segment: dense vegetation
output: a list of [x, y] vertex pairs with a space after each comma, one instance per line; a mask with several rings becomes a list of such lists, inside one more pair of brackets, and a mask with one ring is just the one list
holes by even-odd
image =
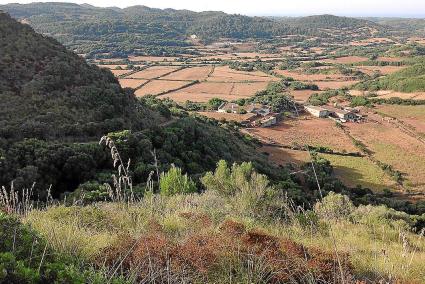
[[188, 194], [193, 186], [176, 167], [161, 176], [171, 191], [161, 189], [160, 193], [151, 192], [142, 198], [123, 199], [115, 195], [114, 202], [100, 202], [84, 206], [79, 205], [65, 206], [60, 204], [32, 210], [27, 202], [6, 203], [0, 198], [0, 207], [12, 214], [19, 214], [19, 220], [27, 225], [21, 225], [16, 217], [2, 213], [0, 217], [2, 254], [0, 254], [0, 264], [3, 268], [0, 280], [10, 283], [109, 283], [180, 283], [185, 282], [200, 283], [354, 283], [365, 280], [374, 283], [396, 281], [410, 283], [424, 281], [424, 244], [420, 235], [415, 234], [415, 227], [425, 216], [415, 216], [389, 209], [384, 206], [354, 205], [347, 196], [331, 192], [325, 198], [320, 198], [310, 210], [296, 208], [279, 186], [272, 183], [267, 177], [256, 172], [250, 163], [228, 165], [225, 161], [220, 161], [214, 171], [206, 173], [201, 179], [205, 192]]
[[[204, 42], [211, 42], [221, 38], [231, 38], [237, 40], [253, 38], [266, 40], [277, 36], [294, 35], [310, 35], [324, 37], [333, 37], [328, 33], [323, 31], [324, 28], [338, 30], [342, 28], [353, 31], [357, 35], [371, 34], [368, 28], [383, 32], [386, 28], [370, 21], [327, 15], [291, 19], [287, 18], [277, 19], [226, 14], [221, 12], [205, 12], [197, 13], [192, 11], [167, 9], [163, 10], [150, 8], [143, 6], [136, 6], [123, 9], [115, 8], [97, 8], [92, 6], [63, 3], [35, 3], [26, 5], [12, 4], [0, 6], [0, 10], [5, 10], [17, 19], [24, 20], [33, 26], [37, 31], [54, 37], [70, 48], [89, 57], [99, 56], [104, 57], [125, 57], [130, 54], [171, 55], [176, 55], [184, 53], [195, 53], [190, 47], [189, 36], [194, 35]], [[349, 32], [341, 35], [351, 37]]]
[[35, 33], [29, 26], [18, 24], [6, 14], [0, 13], [0, 125], [0, 146], [4, 145], [6, 140], [17, 140], [25, 138], [35, 138], [51, 140], [84, 140], [100, 136], [104, 133], [126, 128], [133, 129], [139, 129], [159, 117], [137, 102], [131, 92], [122, 89], [112, 74], [108, 71], [86, 64], [83, 59], [68, 51], [56, 41]]
[[[110, 72], [87, 64], [82, 59], [68, 51], [54, 40], [37, 34], [28, 26], [19, 24], [5, 14], [0, 14], [0, 33], [2, 40], [0, 44], [0, 98], [1, 113], [0, 130], [0, 185], [6, 185], [13, 181], [16, 189], [30, 188], [35, 181], [34, 195], [44, 199], [51, 185], [53, 197], [59, 197], [66, 192], [71, 192], [89, 180], [101, 184], [109, 179], [111, 170], [110, 159], [97, 142], [101, 136], [109, 133], [129, 150], [122, 149], [124, 159], [132, 158], [131, 170], [134, 175], [135, 185], [146, 182], [154, 164], [157, 164], [160, 170], [167, 169], [173, 163], [191, 174], [199, 174], [211, 169], [219, 159], [224, 158], [230, 161], [254, 160], [267, 172], [272, 172], [271, 166], [266, 166], [265, 157], [255, 156], [255, 145], [234, 132], [231, 128], [220, 127], [216, 122], [190, 117], [180, 110], [153, 99], [136, 100], [131, 90], [123, 90]], [[166, 127], [161, 127], [161, 123], [171, 119]]]
[[391, 90], [403, 92], [410, 92], [425, 91], [425, 63], [421, 60], [422, 61], [397, 72], [378, 79], [366, 81], [358, 84], [356, 87], [361, 90], [377, 91], [378, 90]]

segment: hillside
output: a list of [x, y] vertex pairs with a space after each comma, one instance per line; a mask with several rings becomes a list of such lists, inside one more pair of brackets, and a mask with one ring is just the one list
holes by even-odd
[[352, 37], [370, 35], [373, 29], [375, 33], [385, 31], [384, 27], [369, 21], [328, 15], [299, 18], [268, 18], [226, 14], [222, 12], [194, 12], [186, 10], [162, 9], [155, 9], [143, 6], [134, 6], [123, 9], [115, 8], [99, 8], [91, 6], [63, 3], [35, 3], [26, 5], [12, 4], [0, 6], [0, 10], [7, 11], [12, 16], [33, 26], [37, 32], [52, 36], [76, 52], [91, 57], [95, 56], [110, 57], [124, 57], [130, 54], [166, 55], [170, 56], [195, 52], [189, 48], [192, 43], [187, 40], [189, 36], [194, 34], [205, 43], [216, 41], [222, 38], [230, 38], [238, 40], [255, 39], [268, 39], [279, 36], [292, 35], [303, 35], [327, 37], [335, 37], [323, 29], [336, 30], [343, 28], [347, 30], [339, 36]]
[[[124, 159], [132, 158], [131, 169], [134, 173], [135, 185], [144, 184], [157, 163], [158, 169], [167, 170], [173, 163], [191, 174], [200, 174], [212, 169], [217, 161], [224, 158], [229, 161], [252, 161], [265, 172], [271, 173], [275, 171], [266, 161], [265, 157], [256, 153], [255, 144], [236, 134], [232, 128], [221, 127], [215, 122], [192, 117], [182, 110], [154, 99], [137, 100], [131, 89], [122, 89], [110, 71], [89, 65], [81, 58], [69, 51], [55, 40], [36, 33], [28, 25], [20, 24], [3, 12], [0, 17], [0, 185], [8, 185], [13, 181], [15, 188], [31, 187], [36, 181], [35, 191], [38, 196], [45, 196], [47, 188], [52, 185], [52, 194], [57, 197], [66, 192], [72, 192], [85, 182], [90, 181], [99, 184], [109, 179], [111, 168], [110, 157], [98, 144], [99, 138], [108, 133], [117, 140]], [[166, 128], [160, 125], [168, 120]], [[178, 113], [172, 117], [172, 109]]]
[[421, 91], [421, 92], [425, 91], [425, 62], [420, 62], [402, 70], [378, 79], [364, 82], [357, 85], [357, 88], [361, 90], [377, 91], [378, 90], [391, 90], [408, 93]]
[[68, 51], [55, 40], [35, 33], [28, 25], [19, 24], [6, 14], [0, 13], [0, 118], [0, 137], [5, 139], [18, 140], [24, 138], [41, 138], [51, 140], [83, 140], [98, 137], [108, 132], [124, 129], [140, 129], [155, 118], [155, 114], [139, 104], [131, 93], [122, 89], [113, 75], [109, 72], [87, 64], [83, 59]]
[[366, 20], [347, 17], [343, 17], [325, 14], [326, 15], [317, 15], [295, 18], [285, 18], [284, 21], [288, 24], [295, 26], [305, 27], [313, 29], [329, 29], [348, 28], [352, 29], [361, 28], [368, 28], [383, 29], [384, 27], [378, 24], [371, 21]]

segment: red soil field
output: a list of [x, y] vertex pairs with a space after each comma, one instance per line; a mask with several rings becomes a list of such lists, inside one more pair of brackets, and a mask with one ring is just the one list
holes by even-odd
[[263, 137], [266, 139], [270, 139], [283, 145], [291, 146], [297, 144], [302, 146], [306, 144], [313, 146], [322, 146], [330, 148], [337, 151], [358, 152], [357, 148], [355, 148], [351, 140], [343, 132], [335, 126], [335, 122], [329, 119], [325, 119], [307, 118], [309, 119], [290, 120], [286, 120], [276, 126], [269, 128], [257, 128], [250, 130], [255, 136]]
[[312, 94], [317, 93], [321, 93], [322, 91], [304, 90], [299, 90], [295, 91], [290, 91], [290, 94], [294, 97], [295, 101], [305, 103], [309, 98]]
[[138, 87], [146, 82], [147, 82], [147, 80], [137, 79], [119, 79], [119, 84], [120, 82], [121, 87], [126, 88], [134, 88], [134, 89]]
[[135, 93], [136, 96], [144, 96], [149, 94], [154, 95], [156, 95], [160, 93], [172, 90], [182, 87], [187, 84], [188, 84], [188, 82], [182, 81], [175, 81], [157, 80], [153, 80], [145, 85], [140, 89], [138, 89]]
[[167, 97], [177, 102], [184, 102], [188, 100], [196, 102], [206, 102], [212, 98], [220, 98], [231, 101], [232, 100], [236, 100], [240, 98], [246, 98], [252, 96], [248, 93], [244, 93], [236, 94], [232, 92], [235, 87], [234, 86], [238, 83], [224, 83], [206, 82], [202, 82], [202, 83], [191, 86], [175, 92], [170, 93], [159, 97], [163, 98]]
[[313, 81], [312, 83], [316, 84], [319, 88], [321, 90], [332, 89], [336, 89], [344, 87], [348, 87], [355, 84], [359, 82], [360, 81]]
[[228, 66], [220, 66], [216, 67], [212, 75], [207, 79], [208, 81], [223, 82], [242, 82], [247, 81], [264, 82], [268, 82], [274, 80], [278, 80], [273, 77], [262, 72], [257, 71], [253, 72], [244, 72], [230, 69]]
[[376, 72], [380, 72], [381, 73], [384, 75], [391, 74], [398, 71], [403, 69], [407, 67], [401, 66], [362, 66], [357, 68], [359, 69], [359, 70], [369, 75], [371, 75]]
[[186, 68], [184, 69], [168, 75], [162, 78], [162, 79], [169, 80], [186, 80], [190, 81], [199, 80], [204, 80], [210, 72], [212, 67], [208, 66], [201, 66], [203, 67], [198, 67]]
[[152, 79], [158, 77], [159, 77], [170, 72], [174, 70], [177, 70], [178, 67], [164, 66], [154, 66], [138, 72], [127, 77], [127, 78], [142, 79]]

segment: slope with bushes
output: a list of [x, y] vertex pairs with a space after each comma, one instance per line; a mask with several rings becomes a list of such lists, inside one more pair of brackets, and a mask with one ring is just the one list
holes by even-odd
[[419, 92], [425, 91], [425, 63], [422, 59], [420, 62], [406, 68], [395, 73], [388, 75], [384, 77], [373, 80], [360, 83], [356, 86], [357, 89], [374, 91], [381, 90], [391, 90], [410, 93], [411, 92]]

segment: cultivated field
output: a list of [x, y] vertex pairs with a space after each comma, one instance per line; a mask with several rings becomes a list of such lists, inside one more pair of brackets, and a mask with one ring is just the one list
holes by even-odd
[[223, 82], [244, 82], [248, 81], [259, 82], [267, 82], [278, 79], [259, 71], [250, 72], [246, 72], [234, 70], [226, 66], [219, 66], [214, 69], [214, 71], [208, 79], [208, 81]]
[[289, 146], [298, 145], [302, 146], [306, 145], [327, 147], [335, 151], [342, 152], [359, 152], [350, 139], [345, 135], [343, 131], [338, 128], [332, 120], [325, 119], [307, 118], [309, 119], [291, 120], [286, 120], [273, 128], [257, 128], [248, 130], [254, 135], [265, 138], [270, 139], [283, 145]]
[[399, 71], [405, 68], [407, 68], [403, 66], [363, 66], [356, 68], [366, 74], [371, 75], [378, 72], [379, 73], [383, 74], [381, 75], [386, 75], [391, 74], [395, 72]]
[[312, 94], [317, 93], [322, 93], [322, 91], [304, 90], [299, 90], [295, 91], [290, 91], [290, 95], [292, 95], [293, 96], [295, 101], [302, 103], [305, 103], [309, 98]]
[[[386, 188], [391, 189], [395, 189], [397, 184], [387, 176], [384, 171], [367, 158], [363, 157], [355, 157], [326, 154], [318, 154], [328, 160], [329, 160], [334, 168], [335, 175], [346, 185], [350, 187], [355, 187], [358, 185], [379, 191]], [[263, 146], [258, 151], [268, 153], [269, 160], [278, 165], [282, 165], [291, 164], [296, 166], [300, 166], [310, 161], [310, 156], [307, 151], [303, 151], [280, 148], [272, 146]]]
[[412, 106], [394, 105], [381, 105], [376, 107], [377, 111], [385, 115], [396, 118], [401, 121], [412, 127], [417, 131], [421, 133], [425, 134], [425, 105]]
[[203, 66], [201, 67], [196, 67], [186, 68], [182, 70], [173, 73], [166, 76], [162, 77], [162, 79], [167, 80], [185, 80], [189, 81], [202, 80], [206, 79], [208, 75], [211, 71], [213, 67], [207, 66]]
[[154, 66], [138, 72], [127, 77], [127, 78], [140, 79], [151, 79], [160, 77], [166, 75], [166, 74], [177, 70], [178, 68], [179, 67], [165, 66]]
[[136, 96], [155, 95], [157, 95], [161, 93], [166, 92], [180, 88], [188, 84], [188, 82], [184, 81], [177, 81], [157, 80], [152, 80], [141, 88], [139, 89], [135, 92]]
[[147, 80], [139, 79], [119, 79], [119, 84], [120, 82], [121, 87], [126, 88], [132, 88], [134, 89], [147, 82]]
[[408, 135], [401, 130], [392, 126], [391, 124], [386, 122], [381, 123], [367, 122], [369, 123], [355, 124], [356, 123], [347, 124], [350, 134], [356, 139], [360, 140], [373, 152], [373, 156], [381, 162], [391, 165], [395, 169], [400, 171], [405, 174], [407, 181], [405, 185], [410, 188], [423, 190], [425, 187], [425, 162], [425, 145], [416, 139]]

